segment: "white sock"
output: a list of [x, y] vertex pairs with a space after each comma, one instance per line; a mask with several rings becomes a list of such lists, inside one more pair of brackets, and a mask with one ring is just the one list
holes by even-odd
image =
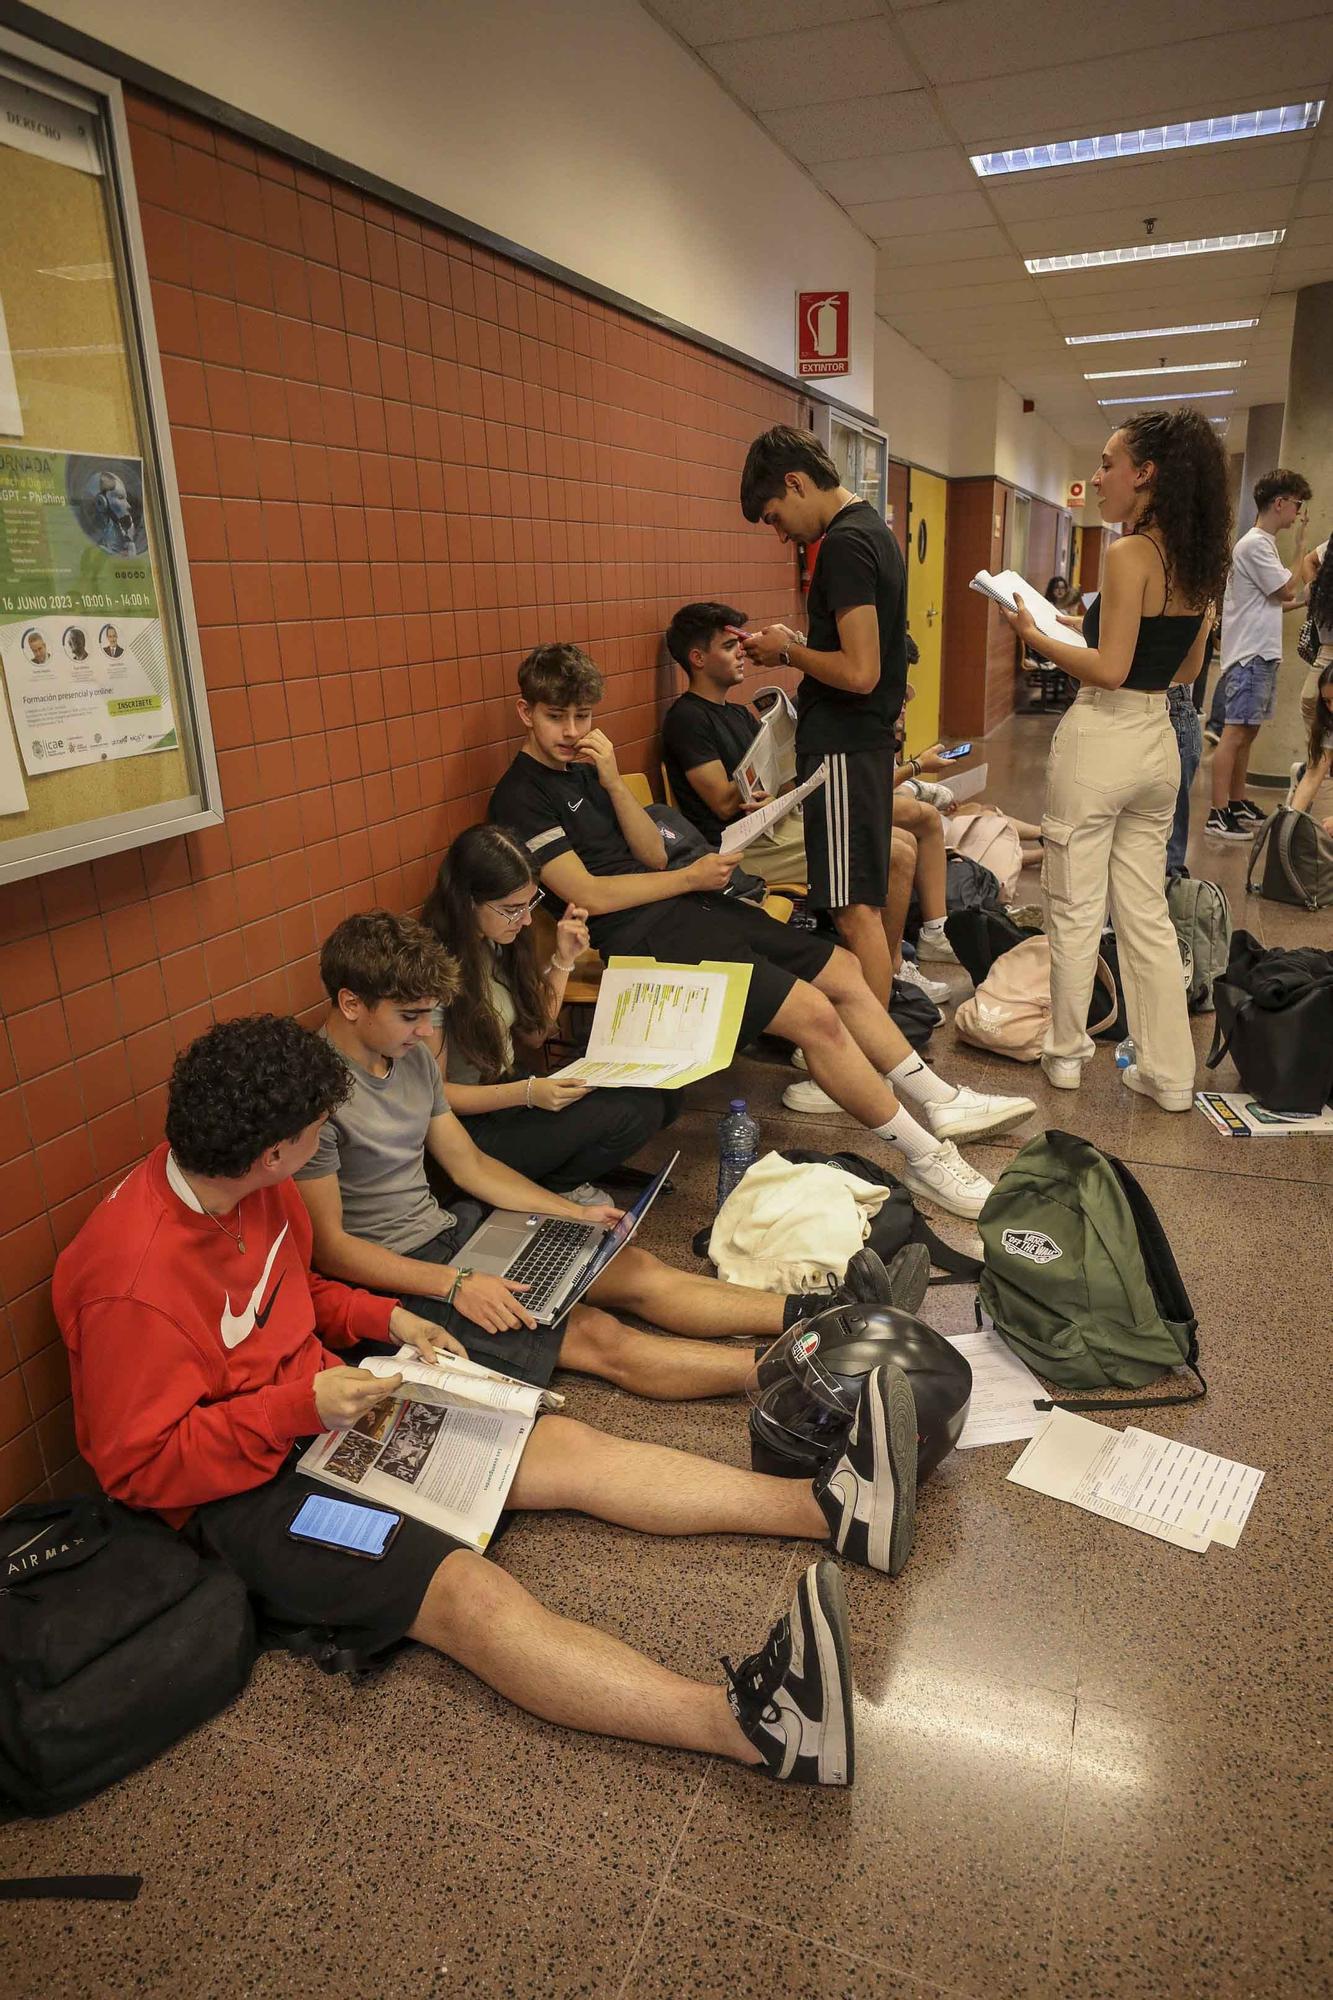
[[933, 1154], [940, 1149], [941, 1142], [921, 1127], [906, 1109], [900, 1106], [894, 1117], [875, 1129], [878, 1135], [900, 1151], [910, 1163]]
[[957, 1095], [957, 1088], [946, 1083], [935, 1074], [919, 1055], [912, 1053], [887, 1074], [886, 1079], [899, 1097], [909, 1099], [914, 1105], [943, 1104], [952, 1102]]
[[922, 935], [928, 935], [937, 940], [946, 940], [945, 918], [929, 920], [924, 920], [919, 928]]

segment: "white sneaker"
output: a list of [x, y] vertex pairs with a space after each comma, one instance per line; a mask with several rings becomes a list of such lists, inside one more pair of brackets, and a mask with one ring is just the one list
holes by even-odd
[[946, 983], [929, 979], [920, 970], [917, 964], [905, 958], [901, 970], [894, 974], [894, 978], [918, 989], [937, 1005], [947, 1002], [950, 996], [950, 989]]
[[954, 1144], [945, 1141], [936, 1152], [912, 1162], [895, 1163], [895, 1168], [903, 1182], [913, 1192], [954, 1214], [969, 1219], [977, 1219], [992, 1190], [991, 1184], [962, 1158]]
[[1170, 1112], [1189, 1112], [1194, 1106], [1194, 1093], [1192, 1089], [1169, 1089], [1161, 1086], [1144, 1074], [1134, 1063], [1119, 1071], [1123, 1084], [1134, 1093], [1148, 1098], [1155, 1102], [1163, 1109]]
[[945, 1140], [956, 1140], [1009, 1130], [1035, 1114], [1036, 1105], [1026, 1097], [988, 1096], [964, 1087], [958, 1087], [955, 1097], [947, 1103], [927, 1104], [918, 1114], [936, 1137]]
[[944, 933], [934, 934], [923, 929], [918, 936], [915, 947], [918, 961], [959, 964], [956, 954]]
[[1067, 1090], [1080, 1089], [1084, 1064], [1077, 1059], [1060, 1058], [1043, 1054], [1040, 1059], [1042, 1069], [1048, 1081], [1057, 1088]]
[[791, 1061], [792, 1066], [803, 1072], [808, 1072], [808, 1065], [802, 1048], [797, 1046], [792, 1049]]
[[809, 1115], [845, 1118], [849, 1116], [812, 1078], [789, 1085], [783, 1092], [782, 1103], [787, 1109]]

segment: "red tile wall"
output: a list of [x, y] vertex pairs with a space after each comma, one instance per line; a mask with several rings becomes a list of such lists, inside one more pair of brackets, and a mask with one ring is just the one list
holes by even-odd
[[675, 605], [693, 596], [724, 597], [760, 617], [800, 617], [791, 554], [740, 518], [736, 484], [748, 439], [771, 422], [800, 420], [796, 394], [653, 326], [147, 97], [127, 107], [225, 816], [224, 825], [0, 890], [0, 1505], [78, 1483], [67, 1374], [48, 1296], [51, 1265], [102, 1195], [159, 1136], [173, 1056], [212, 1021], [266, 1008], [318, 1017], [317, 943], [350, 909], [419, 904], [448, 838], [479, 816], [514, 747], [513, 686], [517, 660], [538, 641], [577, 639], [607, 672], [606, 722], [626, 768], [656, 771], [660, 634]]

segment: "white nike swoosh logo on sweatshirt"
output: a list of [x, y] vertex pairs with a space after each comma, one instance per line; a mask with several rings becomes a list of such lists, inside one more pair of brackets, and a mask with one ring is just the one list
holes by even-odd
[[276, 1257], [287, 1233], [288, 1225], [284, 1225], [278, 1237], [272, 1245], [259, 1279], [243, 1312], [238, 1315], [231, 1311], [229, 1291], [225, 1294], [225, 1304], [220, 1323], [221, 1338], [228, 1349], [234, 1348], [253, 1331], [261, 1298], [267, 1285]]

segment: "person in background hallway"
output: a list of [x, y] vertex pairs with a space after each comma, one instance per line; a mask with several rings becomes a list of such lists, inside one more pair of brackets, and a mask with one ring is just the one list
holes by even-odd
[[[1274, 715], [1278, 669], [1282, 658], [1282, 616], [1304, 602], [1305, 588], [1301, 575], [1311, 487], [1301, 474], [1281, 467], [1263, 476], [1254, 487], [1257, 522], [1235, 545], [1222, 613], [1222, 679], [1225, 683], [1224, 724], [1211, 766], [1212, 806], [1204, 830], [1212, 837], [1247, 840], [1265, 816], [1244, 797], [1249, 757], [1258, 729]], [[1291, 570], [1278, 555], [1275, 536], [1295, 523]]]
[[1328, 538], [1305, 556], [1302, 566], [1302, 580], [1309, 592], [1309, 614], [1314, 623], [1319, 645], [1317, 657], [1305, 679], [1301, 694], [1302, 719], [1308, 731], [1314, 722], [1320, 679], [1325, 669], [1333, 663], [1333, 565], [1326, 560], [1329, 543]]
[[1044, 594], [1047, 600], [1062, 614], [1075, 618], [1082, 618], [1084, 611], [1081, 594], [1062, 574], [1050, 578]]
[[668, 1094], [652, 1089], [597, 1089], [551, 1076], [518, 1075], [515, 1055], [524, 1047], [533, 1057], [555, 1028], [575, 962], [589, 943], [585, 912], [569, 904], [557, 927], [554, 952], [545, 965], [538, 965], [530, 923], [542, 896], [531, 857], [521, 840], [501, 827], [483, 824], [464, 829], [445, 854], [421, 918], [460, 967], [459, 991], [436, 1015], [444, 1050], [444, 1079], [449, 1106], [479, 1150], [556, 1192], [579, 1195], [638, 1151], [676, 1112]]
[[[1329, 661], [1321, 669], [1310, 714], [1305, 764], [1300, 778], [1293, 791], [1291, 802], [1293, 809], [1313, 813], [1321, 787], [1333, 772], [1333, 646], [1329, 646]], [[1333, 831], [1333, 818], [1324, 818], [1323, 823], [1325, 831]]]
[[1042, 653], [1082, 685], [1052, 740], [1043, 828], [1043, 883], [1051, 950], [1052, 1019], [1042, 1060], [1047, 1078], [1059, 1088], [1076, 1089], [1094, 1048], [1085, 1028], [1108, 890], [1116, 926], [1128, 1021], [1139, 1059], [1119, 1074], [1128, 1088], [1174, 1112], [1192, 1107], [1195, 1061], [1178, 948], [1165, 896], [1166, 849], [1181, 773], [1165, 692], [1172, 682], [1190, 685], [1200, 670], [1213, 607], [1226, 582], [1231, 528], [1225, 453], [1211, 424], [1194, 410], [1137, 414], [1110, 436], [1093, 480], [1102, 519], [1126, 530], [1107, 553], [1103, 591], [1083, 622], [1084, 649], [1046, 638], [1025, 607], [1007, 616], [1024, 644]]

